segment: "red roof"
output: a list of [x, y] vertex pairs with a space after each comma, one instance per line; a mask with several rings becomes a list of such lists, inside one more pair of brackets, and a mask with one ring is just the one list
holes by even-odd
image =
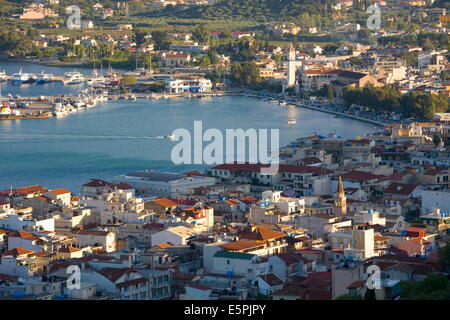
[[418, 185], [416, 184], [395, 183], [391, 183], [384, 191], [384, 192], [389, 194], [404, 195], [409, 195], [416, 189]]
[[[229, 163], [227, 164], [223, 164], [213, 167], [213, 169], [218, 170], [227, 170], [231, 172], [260, 172], [262, 168], [267, 168], [271, 166], [269, 164], [251, 163], [240, 164], [236, 163]], [[293, 165], [279, 164], [279, 168], [278, 172], [285, 173], [313, 173], [317, 175], [328, 174], [332, 174], [333, 171], [323, 168], [316, 167], [312, 166], [301, 166]]]
[[270, 273], [263, 275], [259, 275], [259, 279], [260, 278], [270, 286], [278, 286], [283, 284], [283, 281], [276, 276], [276, 275], [272, 273]]
[[367, 172], [361, 171], [352, 171], [342, 175], [341, 178], [344, 180], [355, 180], [362, 181], [378, 179], [384, 177], [384, 176], [372, 174]]
[[11, 256], [16, 257], [21, 255], [25, 255], [30, 254], [35, 252], [26, 249], [20, 248], [14, 248], [14, 249], [4, 252], [0, 255], [5, 256]]
[[212, 288], [204, 286], [198, 284], [190, 283], [192, 284], [188, 284], [187, 286], [193, 288], [204, 291], [209, 290], [213, 289]]
[[124, 275], [132, 271], [130, 268], [104, 268], [96, 272], [102, 275], [108, 279], [113, 282], [115, 282], [121, 278]]
[[63, 188], [58, 188], [60, 189], [56, 189], [50, 190], [50, 192], [56, 195], [61, 195], [66, 194], [71, 192]]
[[427, 169], [424, 174], [425, 175], [437, 175], [443, 172], [443, 171], [447, 171], [450, 170], [446, 167], [437, 167], [435, 168]]

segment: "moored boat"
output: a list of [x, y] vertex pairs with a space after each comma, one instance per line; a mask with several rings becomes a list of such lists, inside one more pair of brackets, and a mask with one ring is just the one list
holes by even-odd
[[35, 79], [33, 79], [32, 75], [27, 73], [23, 73], [22, 69], [22, 67], [18, 73], [14, 73], [11, 78], [12, 84], [18, 84], [16, 85], [31, 83], [35, 81]]
[[72, 72], [66, 72], [64, 75], [63, 81], [64, 85], [67, 85], [80, 84], [84, 82], [84, 78], [82, 74], [78, 72], [74, 71]]
[[44, 84], [53, 82], [53, 74], [47, 74], [42, 71], [42, 73], [41, 73], [36, 76], [36, 83], [39, 84]]

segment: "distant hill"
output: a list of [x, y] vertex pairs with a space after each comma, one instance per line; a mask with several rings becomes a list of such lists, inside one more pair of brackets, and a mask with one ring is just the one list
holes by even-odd
[[169, 11], [174, 10], [169, 8], [160, 13], [174, 15], [181, 18], [216, 19], [236, 19], [234, 20], [251, 19], [262, 21], [276, 19], [283, 19], [298, 18], [302, 13], [307, 12], [311, 14], [317, 14], [324, 15], [331, 12], [334, 0], [222, 0], [211, 6], [204, 6], [194, 7], [181, 11]]

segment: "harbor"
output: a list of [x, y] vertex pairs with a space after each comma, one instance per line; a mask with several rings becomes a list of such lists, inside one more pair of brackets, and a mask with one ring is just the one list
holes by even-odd
[[[137, 70], [123, 74], [116, 72], [109, 68], [105, 74], [101, 69], [99, 73], [95, 68], [91, 70], [75, 71], [57, 70], [60, 74], [47, 73], [44, 69], [39, 73], [25, 72], [22, 65], [18, 71], [8, 75], [6, 71], [0, 71], [0, 120], [45, 119], [52, 117], [62, 117], [86, 108], [93, 108], [100, 102], [111, 100], [126, 100], [133, 101], [140, 99], [197, 98], [222, 95], [222, 92], [180, 92], [176, 93], [166, 92], [128, 92], [121, 83], [123, 77], [132, 73], [141, 80], [149, 81], [160, 78], [160, 75], [155, 75], [151, 78], [141, 70]], [[23, 91], [41, 92], [48, 93], [23, 97], [19, 94]], [[2, 92], [2, 86], [5, 82], [8, 93]], [[61, 93], [48, 95], [50, 93], [61, 92]]]

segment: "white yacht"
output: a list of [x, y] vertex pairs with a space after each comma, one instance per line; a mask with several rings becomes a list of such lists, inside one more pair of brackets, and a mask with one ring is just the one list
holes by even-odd
[[288, 119], [288, 124], [293, 125], [291, 124], [296, 124], [296, 120], [294, 119], [290, 119], [289, 121]]
[[36, 83], [38, 84], [42, 84], [49, 83], [53, 82], [53, 74], [47, 74], [42, 71], [41, 73], [36, 76]]
[[0, 82], [2, 82], [6, 81], [7, 77], [5, 70], [1, 71], [0, 72]]
[[84, 78], [82, 74], [78, 72], [74, 71], [75, 72], [66, 72], [64, 75], [63, 81], [64, 85], [75, 84], [79, 84], [84, 82]]
[[11, 80], [13, 85], [14, 84], [21, 84], [30, 83], [34, 81], [34, 80], [31, 75], [27, 73], [23, 73], [21, 68], [19, 72], [13, 74]]
[[90, 86], [99, 85], [105, 82], [105, 80], [106, 80], [104, 76], [98, 73], [94, 66], [91, 77], [86, 80], [86, 83]]

